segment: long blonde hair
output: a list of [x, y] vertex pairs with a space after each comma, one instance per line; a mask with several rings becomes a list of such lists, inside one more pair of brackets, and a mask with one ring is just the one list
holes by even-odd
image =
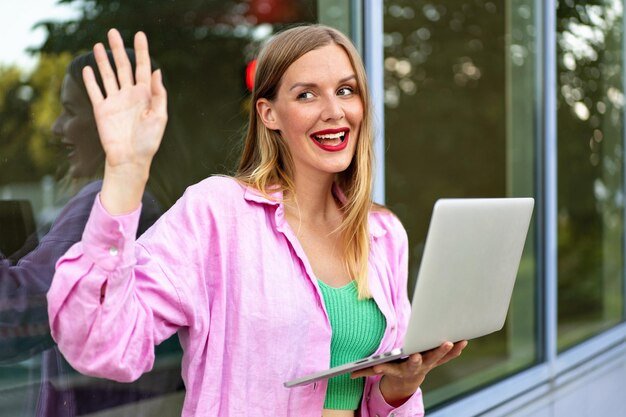
[[370, 102], [370, 95], [363, 63], [356, 49], [348, 38], [336, 29], [321, 25], [306, 25], [288, 29], [274, 36], [264, 47], [258, 57], [248, 125], [242, 156], [235, 178], [242, 182], [255, 188], [267, 196], [268, 190], [294, 193], [293, 175], [294, 171], [293, 162], [288, 149], [278, 132], [268, 129], [262, 122], [256, 111], [256, 103], [261, 97], [271, 101], [276, 98], [282, 77], [292, 63], [308, 52], [333, 43], [343, 48], [347, 54], [355, 72], [359, 94], [364, 110], [355, 152], [352, 162], [346, 170], [336, 175], [336, 183], [345, 195], [346, 199], [342, 207], [343, 219], [338, 229], [344, 243], [344, 261], [348, 271], [356, 282], [359, 298], [370, 298], [370, 293], [367, 279], [369, 248], [368, 215], [372, 205], [371, 197], [373, 153], [373, 127]]

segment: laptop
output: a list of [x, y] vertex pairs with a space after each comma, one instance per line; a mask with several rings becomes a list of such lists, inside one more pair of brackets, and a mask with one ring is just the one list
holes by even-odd
[[500, 330], [504, 325], [534, 205], [534, 198], [491, 198], [487, 199], [440, 199], [435, 203], [411, 304], [411, 312], [403, 347], [375, 355], [285, 382], [284, 387], [296, 387], [345, 373], [404, 358], [416, 352], [424, 352], [437, 347], [446, 341], [454, 342], [473, 339]]

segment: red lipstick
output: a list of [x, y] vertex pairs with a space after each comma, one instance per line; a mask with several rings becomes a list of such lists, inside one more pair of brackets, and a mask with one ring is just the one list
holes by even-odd
[[[349, 140], [349, 128], [341, 128], [337, 129], [328, 129], [315, 132], [310, 135], [310, 137], [317, 146], [325, 151], [334, 152], [340, 151], [346, 148]], [[341, 143], [334, 145], [326, 145], [320, 142], [326, 139], [332, 139], [330, 138], [322, 138], [322, 136], [329, 135], [335, 135], [340, 134], [343, 135], [336, 138], [341, 140]]]

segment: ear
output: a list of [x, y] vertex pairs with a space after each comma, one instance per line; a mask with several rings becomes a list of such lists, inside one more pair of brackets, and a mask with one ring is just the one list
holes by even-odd
[[259, 98], [256, 103], [256, 110], [262, 122], [268, 129], [273, 130], [279, 130], [279, 125], [274, 108], [272, 102], [264, 98]]

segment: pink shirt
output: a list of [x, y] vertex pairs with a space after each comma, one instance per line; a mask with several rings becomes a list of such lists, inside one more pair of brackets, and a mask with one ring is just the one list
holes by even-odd
[[[133, 381], [153, 367], [155, 346], [177, 331], [183, 348], [182, 371], [186, 389], [183, 416], [283, 416], [320, 417], [326, 392], [326, 381], [290, 389], [283, 386], [285, 381], [327, 368], [330, 362], [331, 329], [315, 276], [302, 248], [285, 219], [283, 204], [266, 198], [228, 177], [211, 177], [189, 188], [181, 199], [135, 242], [134, 237], [140, 210], [121, 216], [111, 216], [103, 209], [97, 197], [81, 241], [74, 246], [57, 262], [57, 271], [48, 294], [50, 324], [53, 337], [69, 362], [82, 373], [121, 381]], [[386, 319], [387, 326], [377, 354], [402, 345], [410, 309], [406, 291], [407, 279], [407, 235], [398, 219], [390, 213], [382, 211], [370, 213], [371, 254], [369, 260], [369, 284], [373, 297]], [[367, 378], [361, 408], [361, 416], [423, 416], [423, 403], [419, 389], [403, 406], [394, 409], [385, 402], [378, 388], [379, 376]], [[104, 286], [106, 296], [101, 304], [101, 290]]]

